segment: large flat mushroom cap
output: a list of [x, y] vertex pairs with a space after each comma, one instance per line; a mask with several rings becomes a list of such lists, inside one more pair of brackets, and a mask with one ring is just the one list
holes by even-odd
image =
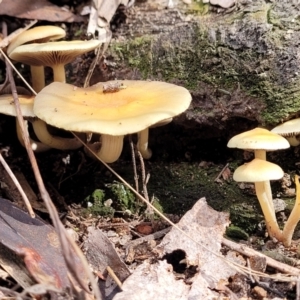
[[233, 179], [238, 182], [259, 182], [271, 180], [277, 180], [283, 177], [284, 173], [280, 166], [270, 162], [256, 158], [252, 160], [252, 161], [241, 166], [236, 169], [233, 175]]
[[30, 44], [22, 45], [14, 49], [9, 55], [10, 58], [16, 61], [26, 64], [34, 66], [52, 66], [56, 64], [66, 64], [72, 61], [77, 57], [96, 48], [100, 45], [100, 41], [95, 40], [83, 41], [63, 41], [47, 43], [34, 43]]
[[88, 88], [81, 88], [68, 84], [56, 82], [52, 83], [43, 89], [36, 97], [34, 105], [34, 111], [36, 115], [50, 125], [67, 130], [82, 132], [90, 132], [114, 135], [123, 135], [140, 131], [162, 120], [168, 119], [181, 113], [189, 107], [191, 100], [191, 96], [188, 90], [182, 87], [172, 84], [155, 81], [133, 81], [125, 80], [123, 81], [118, 81], [118, 86], [122, 85], [122, 89], [111, 90], [109, 91], [105, 88], [115, 85], [116, 81], [100, 83]]
[[[1, 95], [0, 98], [0, 113], [12, 116], [16, 116], [17, 115], [12, 95], [10, 94], [6, 94], [8, 95]], [[22, 114], [25, 117], [36, 117], [36, 116], [33, 111], [33, 108], [34, 96], [20, 95], [18, 96]]]
[[250, 150], [260, 150], [258, 149], [269, 151], [267, 150], [272, 150], [285, 149], [290, 147], [290, 146], [287, 140], [281, 136], [266, 129], [260, 128], [257, 128], [244, 132], [235, 136], [230, 139], [227, 145], [230, 148], [236, 148]]

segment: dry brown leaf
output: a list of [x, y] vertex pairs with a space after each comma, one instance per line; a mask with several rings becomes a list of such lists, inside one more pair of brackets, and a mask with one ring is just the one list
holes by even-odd
[[45, 20], [53, 22], [79, 22], [83, 21], [83, 17], [75, 15], [71, 12], [63, 9], [45, 0], [34, 1], [30, 0], [3, 0], [0, 4], [0, 15], [6, 15], [15, 17], [20, 18], [41, 20]]
[[229, 168], [227, 166], [227, 169], [226, 167], [222, 173], [222, 177], [225, 181], [229, 181], [230, 180], [231, 172]]
[[119, 257], [114, 247], [108, 238], [98, 229], [92, 227], [88, 227], [88, 234], [87, 238], [84, 243], [83, 248], [87, 259], [89, 263], [98, 276], [102, 277], [107, 279], [105, 281], [101, 280], [99, 282], [99, 286], [102, 293], [105, 297], [105, 299], [111, 299], [115, 293], [119, 291], [119, 289], [117, 285], [107, 273], [107, 268], [108, 266], [113, 270], [117, 277], [121, 282], [125, 280], [130, 274], [130, 272], [125, 264]]
[[213, 299], [219, 296], [216, 290], [220, 281], [225, 280], [237, 272], [233, 268], [229, 267], [223, 259], [213, 254], [214, 253], [220, 255], [221, 243], [225, 229], [229, 223], [229, 217], [227, 213], [217, 212], [208, 206], [205, 199], [200, 199], [191, 210], [186, 213], [177, 225], [187, 234], [194, 239], [197, 243], [193, 241], [178, 230], [174, 228], [165, 236], [161, 243], [156, 249], [160, 256], [176, 254], [179, 250], [185, 254], [185, 260], [188, 266], [194, 266], [197, 271], [193, 278], [189, 278], [190, 284], [185, 282], [183, 279], [178, 279], [172, 271], [172, 265], [168, 264], [164, 261], [152, 264], [145, 262], [136, 269], [131, 276], [126, 279], [122, 287], [123, 291], [115, 296], [113, 300], [142, 299], [170, 299], [174, 300], [195, 299]]
[[[61, 249], [57, 234], [51, 226], [38, 218], [32, 218], [25, 212], [9, 201], [0, 197], [0, 230], [1, 244], [22, 258], [30, 274], [37, 282], [52, 286], [59, 288], [70, 286], [68, 275], [68, 271], [63, 257], [61, 253]], [[80, 268], [81, 266], [78, 257], [76, 261], [74, 259], [74, 264]]]

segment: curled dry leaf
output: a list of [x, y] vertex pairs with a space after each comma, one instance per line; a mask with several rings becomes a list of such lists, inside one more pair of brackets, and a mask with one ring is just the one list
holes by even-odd
[[[12, 251], [14, 253], [22, 257], [28, 270], [31, 275], [38, 283], [42, 283], [46, 285], [51, 285], [57, 288], [62, 288], [70, 286], [70, 284], [67, 273], [67, 269], [62, 254], [58, 237], [52, 226], [47, 224], [39, 218], [32, 218], [25, 212], [9, 201], [2, 198], [0, 198], [0, 230], [1, 244]], [[79, 258], [78, 261], [74, 261], [74, 264], [78, 264]]]
[[117, 253], [114, 247], [108, 238], [98, 229], [92, 227], [88, 227], [88, 234], [87, 238], [84, 243], [83, 248], [87, 259], [89, 263], [97, 274], [101, 277], [105, 279], [105, 281], [101, 280], [99, 282], [100, 289], [106, 300], [110, 299], [120, 290], [116, 284], [108, 274], [107, 269], [108, 266], [113, 270], [118, 279], [122, 282], [131, 274], [124, 262], [122, 262]]
[[40, 20], [44, 20], [54, 22], [80, 22], [84, 19], [80, 16], [74, 15], [73, 13], [51, 3], [46, 0], [33, 1], [31, 0], [13, 0], [15, 1], [7, 0], [3, 0], [0, 3], [0, 15], [6, 15], [15, 17], [20, 18]]

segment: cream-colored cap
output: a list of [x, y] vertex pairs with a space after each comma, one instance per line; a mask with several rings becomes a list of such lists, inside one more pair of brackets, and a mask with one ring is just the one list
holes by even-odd
[[47, 25], [45, 26], [39, 26], [29, 29], [28, 30], [23, 32], [15, 38], [12, 40], [7, 49], [8, 56], [15, 48], [16, 48], [21, 45], [29, 43], [44, 43], [50, 41], [57, 40], [62, 38], [66, 36], [65, 30], [57, 26]]
[[255, 158], [252, 161], [241, 166], [236, 169], [233, 175], [233, 179], [236, 181], [241, 182], [259, 182], [271, 180], [277, 180], [282, 178], [284, 174], [284, 173], [280, 166], [277, 165], [273, 163], [263, 160]]
[[285, 137], [289, 142], [291, 146], [298, 146], [300, 143], [300, 141], [297, 136], [300, 135], [300, 118], [296, 118], [283, 123], [284, 124], [281, 124], [272, 129], [271, 132], [278, 134]]
[[66, 64], [74, 60], [78, 56], [95, 49], [100, 45], [100, 41], [94, 40], [90, 40], [88, 41], [64, 41], [45, 43], [34, 43], [30, 44], [22, 45], [14, 49], [10, 54], [10, 58], [16, 61], [26, 64], [34, 66], [51, 66], [59, 64]]
[[[67, 130], [81, 132], [90, 132], [106, 134], [115, 136], [138, 132], [154, 124], [180, 114], [188, 108], [192, 98], [188, 90], [182, 87], [176, 85], [163, 82], [153, 81], [135, 81], [123, 80], [118, 82], [114, 81], [103, 83], [99, 83], [93, 86], [86, 88], [81, 88], [68, 84], [56, 82], [52, 83], [44, 88], [36, 97], [34, 105], [34, 111], [36, 115], [50, 125]], [[116, 83], [120, 88], [112, 89], [107, 89], [108, 86], [113, 87]]]
[[258, 150], [260, 149], [268, 151], [283, 149], [289, 148], [290, 146], [287, 140], [281, 136], [266, 129], [260, 128], [257, 128], [244, 132], [235, 136], [230, 139], [227, 145], [230, 148], [236, 148], [250, 150]]
[[[3, 94], [5, 95], [0, 95], [0, 113], [12, 116], [16, 116], [17, 115], [16, 110], [14, 104], [13, 98], [11, 94]], [[18, 96], [22, 114], [25, 117], [36, 117], [33, 111], [33, 108], [34, 96], [20, 95]]]

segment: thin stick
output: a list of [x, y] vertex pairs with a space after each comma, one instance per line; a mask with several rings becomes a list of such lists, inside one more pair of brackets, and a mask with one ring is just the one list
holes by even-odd
[[257, 256], [262, 257], [266, 259], [266, 264], [271, 267], [276, 269], [284, 273], [292, 275], [300, 276], [300, 271], [299, 269], [280, 262], [269, 257], [244, 245], [241, 245], [227, 239], [223, 238], [221, 243], [225, 246], [229, 247], [231, 249], [249, 257], [253, 256]]
[[38, 95], [37, 94], [34, 90], [30, 85], [20, 73], [11, 62], [7, 56], [2, 50], [1, 48], [0, 51], [4, 58], [5, 58], [6, 64], [9, 64], [12, 69], [13, 69], [26, 85], [31, 91], [34, 95]]
[[141, 170], [142, 180], [143, 190], [144, 198], [149, 202], [150, 202], [149, 199], [147, 188], [147, 179], [145, 169], [144, 161], [142, 156], [140, 152], [141, 151], [137, 151], [140, 161], [141, 166]]
[[229, 165], [229, 163], [227, 163], [218, 175], [215, 179], [214, 182], [219, 182], [221, 176], [228, 167]]
[[122, 291], [122, 283], [116, 275], [114, 271], [108, 266], [107, 267], [107, 271], [108, 273], [116, 283], [119, 287]]
[[88, 87], [89, 85], [89, 83], [95, 68], [101, 58], [107, 49], [110, 42], [110, 38], [106, 43], [102, 44], [101, 43], [97, 49], [97, 51], [96, 56], [89, 68], [88, 73], [85, 80], [83, 88], [84, 87]]
[[9, 166], [6, 162], [1, 153], [0, 154], [0, 161], [3, 166], [13, 181], [16, 187], [20, 193], [23, 199], [27, 209], [29, 213], [32, 218], [35, 218], [35, 214], [33, 210], [29, 200], [23, 189], [18, 180], [15, 176], [13, 172], [11, 170]]
[[135, 186], [136, 191], [139, 193], [139, 180], [138, 182], [139, 177], [137, 173], [136, 159], [135, 155], [135, 151], [134, 146], [131, 135], [129, 136], [130, 142], [131, 152], [133, 167], [134, 176]]

